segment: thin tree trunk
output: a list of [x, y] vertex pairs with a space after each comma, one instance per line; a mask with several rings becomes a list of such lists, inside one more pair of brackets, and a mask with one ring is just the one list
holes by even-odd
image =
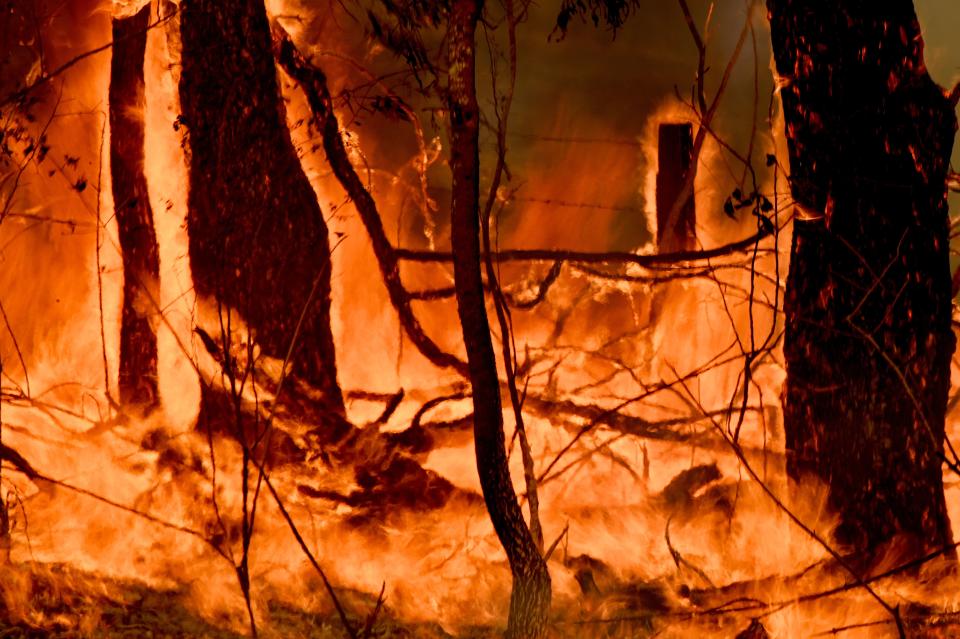
[[804, 219], [796, 220], [787, 287], [785, 353], [787, 372], [784, 413], [789, 472], [794, 480], [811, 473], [829, 485], [830, 504], [840, 517], [837, 540], [853, 550], [869, 553], [900, 534], [910, 552], [919, 553], [949, 544], [951, 536], [942, 483], [945, 413], [954, 340], [951, 324], [948, 221], [945, 183], [956, 125], [953, 108], [929, 76], [924, 65], [920, 30], [911, 0], [871, 1], [767, 0], [789, 145], [792, 194]]
[[251, 329], [263, 353], [283, 361], [299, 324], [299, 336], [288, 367], [292, 377], [319, 390], [320, 402], [332, 416], [343, 416], [343, 398], [337, 381], [334, 344], [330, 326], [330, 253], [327, 228], [320, 208], [291, 141], [273, 58], [270, 32], [263, 0], [190, 0], [182, 4], [181, 25], [182, 44], [181, 103], [188, 134], [190, 157], [190, 180], [188, 225], [190, 258], [197, 291], [238, 312]]
[[504, 439], [499, 381], [485, 303], [480, 261], [479, 186], [479, 113], [475, 83], [475, 31], [480, 12], [477, 0], [457, 0], [452, 6], [448, 38], [449, 64], [449, 114], [451, 130], [451, 162], [452, 178], [451, 227], [456, 299], [464, 338], [473, 393], [475, 450], [480, 481], [486, 505], [496, 532], [506, 552], [514, 581], [506, 636], [514, 639], [544, 637], [551, 598], [551, 581], [546, 565], [524, 520], [510, 477]]
[[157, 366], [157, 337], [149, 317], [158, 302], [159, 254], [144, 170], [144, 57], [150, 8], [146, 6], [132, 17], [114, 19], [112, 23], [113, 41], [109, 95], [110, 140], [112, 188], [124, 273], [118, 389], [120, 404], [147, 413], [156, 406], [158, 399]]

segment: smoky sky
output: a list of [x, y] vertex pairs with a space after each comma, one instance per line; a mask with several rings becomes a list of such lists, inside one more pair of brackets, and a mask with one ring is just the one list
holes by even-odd
[[[610, 152], [600, 143], [575, 140], [637, 140], [642, 134], [649, 118], [667, 103], [679, 103], [677, 95], [689, 101], [697, 67], [697, 53], [677, 3], [666, 0], [651, 0], [616, 34], [588, 23], [574, 22], [564, 39], [549, 41], [557, 10], [554, 2], [542, 2], [532, 8], [530, 18], [520, 29], [518, 86], [511, 116], [511, 157], [519, 179], [546, 171], [579, 175], [592, 172], [599, 157]], [[754, 16], [754, 27], [735, 68], [714, 127], [730, 143], [742, 150], [747, 147], [757, 89], [756, 123], [760, 137], [771, 135], [768, 119], [773, 85], [769, 31], [762, 7]], [[926, 60], [932, 77], [943, 86], [952, 86], [960, 77], [960, 5], [954, 0], [916, 0], [915, 5], [924, 31]], [[744, 23], [746, 2], [734, 1], [715, 2], [709, 35], [706, 83], [708, 99], [714, 93]], [[597, 181], [608, 181], [598, 204], [626, 210], [644, 207], [639, 156], [633, 171], [617, 172], [617, 182], [609, 175], [595, 175]], [[612, 243], [623, 248], [642, 243], [648, 238], [640, 216], [623, 215]], [[692, 13], [701, 21], [706, 17], [710, 3], [704, 0], [690, 2]], [[537, 198], [557, 200], [564, 196], [562, 184], [552, 192], [535, 194]], [[570, 224], [577, 211], [557, 211], [557, 224]], [[762, 167], [763, 154], [754, 153], [755, 166]], [[954, 164], [960, 166], [960, 152], [955, 147]], [[960, 201], [952, 201], [955, 210]]]

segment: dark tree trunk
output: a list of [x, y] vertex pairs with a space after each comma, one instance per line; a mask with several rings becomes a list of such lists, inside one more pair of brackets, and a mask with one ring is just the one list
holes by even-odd
[[290, 375], [320, 391], [320, 401], [331, 414], [343, 416], [343, 398], [337, 382], [334, 345], [330, 325], [330, 253], [327, 228], [315, 195], [302, 168], [289, 134], [272, 53], [271, 37], [263, 0], [187, 0], [181, 5], [182, 65], [180, 88], [183, 117], [190, 141], [189, 252], [197, 292], [237, 311], [252, 330], [264, 354], [283, 361], [299, 325], [299, 335], [289, 365]]
[[[691, 171], [696, 169], [693, 163], [693, 151], [694, 141], [692, 125], [688, 123], [672, 124], [660, 124], [658, 131], [658, 163], [656, 181], [657, 247], [660, 254], [682, 251], [692, 251], [697, 248], [696, 227], [696, 193], [689, 192], [671, 227], [670, 216], [677, 201], [682, 195]], [[681, 286], [681, 282], [669, 282], [656, 288], [650, 304], [649, 325], [654, 327], [661, 321], [667, 299], [676, 299]], [[681, 294], [680, 298], [696, 303], [692, 298]]]
[[941, 479], [945, 413], [954, 340], [951, 328], [951, 290], [945, 181], [956, 127], [953, 108], [924, 67], [920, 29], [910, 0], [879, 2], [863, 0], [767, 0], [789, 145], [792, 193], [802, 218], [796, 221], [787, 290], [785, 353], [787, 373], [784, 401], [788, 471], [794, 479], [810, 473], [829, 485], [831, 507], [841, 516], [837, 539], [850, 549], [868, 553], [899, 534], [914, 553], [942, 547], [952, 540]]
[[688, 123], [680, 124], [661, 124], [658, 131], [658, 170], [656, 178], [657, 240], [659, 253], [669, 253], [679, 251], [690, 251], [696, 249], [696, 220], [695, 197], [692, 193], [687, 199], [673, 228], [668, 228], [670, 214], [678, 198], [682, 192], [692, 166], [693, 137], [692, 126]]
[[118, 390], [121, 404], [146, 413], [155, 407], [158, 399], [157, 378], [157, 338], [150, 319], [158, 303], [159, 255], [144, 170], [144, 58], [150, 10], [148, 5], [132, 17], [114, 19], [112, 25], [113, 42], [109, 96], [110, 139], [112, 190], [124, 271]]
[[456, 298], [468, 361], [469, 374], [473, 391], [475, 452], [482, 491], [494, 528], [507, 555], [513, 578], [507, 636], [512, 639], [538, 638], [544, 636], [551, 597], [551, 581], [546, 565], [524, 520], [510, 477], [503, 430], [500, 386], [485, 304], [480, 257], [479, 188], [479, 112], [475, 83], [475, 30], [480, 11], [477, 0], [457, 0], [452, 6], [448, 38], [449, 64], [449, 113], [451, 132], [451, 165], [452, 177], [451, 228]]

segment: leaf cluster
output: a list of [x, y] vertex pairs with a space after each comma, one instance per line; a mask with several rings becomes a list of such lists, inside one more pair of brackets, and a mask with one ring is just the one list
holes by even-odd
[[585, 22], [589, 19], [595, 27], [604, 26], [615, 32], [624, 25], [626, 21], [633, 12], [639, 9], [640, 4], [639, 0], [562, 0], [561, 7], [556, 20], [556, 31], [560, 32], [561, 38], [565, 36], [572, 20], [577, 19]]

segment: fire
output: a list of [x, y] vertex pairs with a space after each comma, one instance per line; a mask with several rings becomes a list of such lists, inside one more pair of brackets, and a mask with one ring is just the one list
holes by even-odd
[[[257, 350], [255, 331], [232, 310], [194, 292], [188, 228], [189, 123], [181, 120], [179, 4], [151, 2], [144, 60], [145, 173], [160, 257], [159, 295], [145, 311], [157, 338], [160, 409], [147, 415], [127, 414], [117, 400], [124, 273], [111, 185], [108, 105], [110, 20], [131, 17], [148, 4], [140, 1], [71, 0], [42, 23], [43, 69], [24, 75], [28, 83], [81, 56], [48, 82], [28, 119], [6, 104], [2, 116], [23, 121], [24, 136], [12, 142], [1, 180], [0, 271], [3, 445], [23, 455], [37, 475], [5, 462], [0, 487], [10, 528], [0, 539], [0, 623], [91, 636], [116, 624], [114, 607], [156, 606], [162, 614], [187, 616], [198, 634], [251, 632], [251, 617], [269, 636], [293, 636], [321, 623], [339, 624], [335, 606], [344, 605], [359, 628], [384, 599], [376, 623], [396, 624], [426, 636], [503, 627], [512, 576], [483, 503], [474, 453], [468, 380], [452, 368], [440, 369], [419, 351], [393, 309], [361, 214], [329, 167], [303, 88], [278, 69], [291, 139], [330, 230], [333, 333], [350, 434], [316, 446], [318, 423], [285, 404], [278, 387], [309, 404], [312, 390], [287, 377], [287, 362]], [[555, 257], [501, 261], [497, 275], [514, 305], [511, 319], [553, 589], [552, 630], [557, 636], [733, 636], [758, 618], [771, 637], [807, 636], [865, 623], [862, 636], [887, 636], [893, 629], [877, 599], [950, 613], [958, 607], [949, 558], [934, 558], [908, 574], [895, 541], [873, 573], [895, 572], [871, 583], [875, 598], [833, 562], [826, 547], [837, 521], [820, 484], [788, 485], [779, 394], [785, 375], [780, 342], [784, 288], [795, 210], [789, 194], [782, 114], [773, 114], [751, 143], [755, 167], [770, 158], [755, 185], [722, 142], [735, 135], [719, 117], [695, 159], [696, 251], [718, 251], [707, 259], [653, 263], [657, 233], [657, 138], [660, 124], [690, 122], [696, 132], [701, 115], [670, 94], [630, 134], [559, 101], [539, 129], [508, 140], [510, 176], [493, 201], [494, 243], [499, 254], [555, 248]], [[275, 0], [266, 7], [306, 56], [325, 70], [350, 161], [374, 199], [392, 249], [439, 252], [449, 247], [448, 141], [442, 119], [413, 97], [384, 117], [383, 101], [412, 86], [382, 80], [397, 60], [342, 24], [353, 19], [345, 10]], [[402, 259], [398, 268], [407, 291], [434, 291], [436, 299], [413, 300], [413, 313], [441, 350], [464, 358], [448, 260]], [[215, 432], [197, 425], [205, 387], [230, 387], [225, 362], [231, 355], [253, 371], [234, 398], [270, 427], [279, 460], [248, 453], [228, 425]], [[512, 484], [528, 517], [524, 470], [507, 399], [504, 414]], [[219, 354], [205, 339], [227, 312], [232, 333]], [[381, 99], [376, 108], [349, 103], [360, 85]], [[946, 491], [952, 522], [960, 521], [960, 496], [954, 483]], [[569, 253], [617, 254], [590, 263]], [[757, 241], [738, 250], [723, 249], [755, 234]], [[957, 418], [950, 416], [947, 435], [957, 436]], [[245, 534], [253, 502], [256, 524]], [[239, 587], [245, 569], [250, 597]], [[727, 200], [740, 207], [724, 216]]]

